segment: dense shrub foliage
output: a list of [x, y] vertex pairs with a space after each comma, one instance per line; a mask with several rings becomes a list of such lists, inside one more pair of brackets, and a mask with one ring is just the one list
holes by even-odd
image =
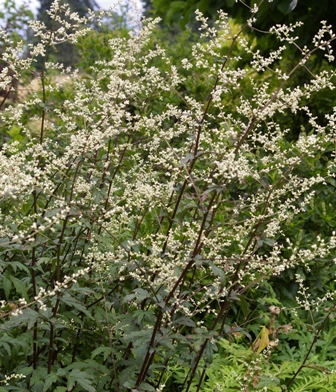
[[[335, 76], [331, 43], [336, 37], [325, 22], [315, 34], [309, 47], [299, 47], [294, 26], [275, 25], [270, 31], [279, 42], [264, 58], [247, 37], [258, 8], [251, 9], [251, 18], [240, 28], [221, 11], [215, 26], [209, 26], [200, 12], [195, 13], [200, 29], [194, 44], [184, 36], [185, 54], [172, 58], [159, 42], [155, 20], [144, 20], [129, 32], [92, 31], [92, 26], [103, 24], [108, 14], [102, 12], [82, 18], [55, 0], [49, 15], [57, 24], [57, 30], [49, 30], [37, 21], [30, 23], [40, 43], [29, 46], [29, 58], [21, 55], [27, 50], [23, 42], [12, 42], [3, 29], [0, 33], [3, 46], [0, 88], [4, 90], [29, 73], [36, 76], [39, 88], [22, 96], [18, 102], [5, 101], [0, 119], [0, 130], [6, 137], [0, 151], [0, 253], [1, 278], [0, 371], [2, 378], [0, 391], [253, 391], [328, 391], [336, 389], [334, 331], [336, 225], [333, 198], [336, 183], [335, 174], [336, 108], [314, 115], [310, 107], [325, 96], [334, 99]], [[67, 69], [58, 63], [42, 61], [42, 72], [34, 72], [34, 65], [65, 41], [77, 43], [83, 57], [80, 70]], [[317, 73], [308, 64], [319, 50], [325, 54], [325, 62]], [[295, 64], [287, 59], [292, 47], [302, 55]], [[293, 83], [298, 72], [305, 72], [305, 84]], [[300, 115], [305, 119], [298, 129], [290, 129]]]

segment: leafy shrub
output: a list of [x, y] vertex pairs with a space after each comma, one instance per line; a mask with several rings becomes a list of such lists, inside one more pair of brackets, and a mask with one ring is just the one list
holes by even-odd
[[[109, 49], [104, 56], [81, 62], [88, 69], [82, 74], [54, 63], [45, 63], [40, 76], [40, 90], [1, 112], [1, 130], [19, 129], [0, 152], [1, 184], [1, 302], [0, 370], [3, 377], [2, 390], [37, 391], [120, 391], [187, 390], [203, 385], [207, 391], [214, 375], [230, 369], [233, 383], [232, 362], [237, 373], [246, 374], [246, 364], [239, 361], [241, 351], [262, 358], [266, 349], [273, 355], [271, 333], [299, 318], [303, 321], [297, 328], [311, 332], [313, 341], [303, 358], [262, 363], [263, 372], [252, 383], [243, 379], [242, 390], [270, 383], [272, 378], [296, 387], [303, 380], [315, 376], [304, 368], [324, 329], [328, 331], [334, 304], [333, 278], [336, 237], [331, 224], [334, 212], [327, 206], [335, 181], [335, 111], [324, 114], [324, 125], [319, 124], [305, 104], [311, 95], [334, 89], [334, 73], [332, 68], [314, 76], [304, 85], [287, 87], [287, 82], [317, 50], [324, 50], [328, 61], [333, 62], [330, 44], [336, 37], [324, 23], [315, 36], [311, 48], [299, 48], [303, 58], [287, 74], [277, 66], [285, 46], [295, 45], [295, 26], [276, 26], [272, 31], [282, 44], [265, 58], [248, 45], [242, 33], [253, 26], [253, 17], [238, 31], [233, 31], [227, 15], [222, 12], [215, 27], [209, 27], [201, 14], [195, 15], [202, 28], [199, 39], [192, 47], [190, 56], [176, 65], [150, 37], [158, 20], [143, 21], [127, 38], [121, 35], [108, 39]], [[89, 32], [95, 17], [102, 24], [105, 13], [81, 19], [55, 0], [49, 16], [62, 26], [55, 31], [48, 31], [38, 21], [30, 23], [41, 43], [30, 47], [31, 58], [23, 59], [24, 44], [20, 43], [7, 48], [2, 56], [17, 75], [34, 69], [34, 60], [65, 40], [75, 42]], [[309, 129], [292, 142], [286, 139], [289, 129], [283, 129], [277, 119], [283, 116], [295, 116], [302, 111], [307, 116]], [[311, 295], [307, 284], [317, 269], [328, 268], [317, 291]], [[250, 57], [249, 65], [243, 68], [239, 65], [241, 52]], [[276, 324], [269, 306], [282, 308]], [[308, 219], [316, 221], [319, 233], [306, 227]], [[286, 297], [280, 291], [285, 279], [291, 289]], [[284, 339], [289, 353], [296, 342], [288, 337]], [[56, 83], [51, 76], [56, 70], [65, 76]], [[320, 213], [313, 209], [323, 202], [325, 207]], [[229, 345], [238, 336], [247, 341]], [[74, 23], [62, 22], [64, 14]], [[5, 76], [5, 87], [12, 82]]]

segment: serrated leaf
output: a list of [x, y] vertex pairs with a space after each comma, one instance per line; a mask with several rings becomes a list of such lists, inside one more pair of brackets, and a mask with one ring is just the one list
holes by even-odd
[[212, 264], [210, 264], [210, 267], [215, 275], [216, 276], [220, 277], [222, 282], [225, 278], [225, 275], [223, 269], [216, 266]]
[[16, 274], [17, 269], [25, 271], [28, 275], [30, 273], [29, 270], [26, 265], [23, 264], [17, 261], [12, 261], [10, 264], [11, 267]]
[[3, 283], [3, 287], [5, 294], [6, 299], [8, 300], [10, 295], [11, 287], [12, 289], [12, 284], [11, 280], [10, 280], [6, 277], [4, 276], [2, 281]]
[[40, 314], [32, 309], [28, 308], [26, 309], [24, 309], [22, 315], [23, 316], [27, 319], [27, 329], [30, 330], [34, 325]]
[[43, 380], [46, 378], [47, 374], [47, 369], [45, 368], [39, 368], [41, 369], [37, 369], [32, 372], [32, 375], [30, 379], [29, 385], [30, 387], [35, 386], [42, 386], [43, 384]]
[[187, 326], [195, 328], [194, 327], [196, 326], [195, 322], [191, 319], [187, 317], [181, 317], [175, 320], [174, 319], [174, 324], [177, 325], [183, 325]]
[[149, 295], [148, 291], [141, 288], [137, 288], [139, 289], [135, 289], [134, 291], [137, 295], [137, 298], [139, 302], [140, 302], [149, 297]]
[[184, 158], [183, 157], [178, 167], [180, 168], [184, 166], [190, 161], [193, 159], [194, 159], [194, 154], [188, 153], [187, 153]]
[[67, 305], [76, 309], [83, 313], [91, 319], [93, 320], [93, 318], [92, 316], [86, 308], [86, 307], [81, 304], [78, 300], [72, 297], [68, 294], [65, 294], [60, 297], [61, 301]]
[[27, 291], [27, 289], [25, 283], [21, 280], [17, 278], [13, 277], [11, 277], [13, 284], [18, 293], [20, 293], [22, 297], [28, 301], [29, 301], [29, 297]]
[[45, 383], [43, 387], [43, 392], [47, 392], [53, 383], [57, 382], [58, 380], [58, 376], [56, 374], [50, 373], [52, 374], [48, 374], [45, 379]]
[[92, 385], [91, 381], [87, 377], [87, 373], [81, 371], [77, 369], [74, 369], [69, 373], [67, 386], [70, 391], [76, 384], [80, 385], [83, 389], [83, 391], [90, 392], [96, 392], [96, 390]]
[[131, 294], [127, 295], [123, 298], [122, 303], [126, 303], [132, 301], [135, 297], [136, 299], [136, 295], [134, 294]]
[[109, 355], [111, 355], [111, 347], [103, 346], [101, 346], [94, 350], [91, 354], [91, 359], [93, 359], [97, 356], [103, 353], [104, 361], [106, 360]]
[[112, 247], [111, 242], [111, 238], [109, 237], [105, 237], [101, 235], [96, 234], [95, 237], [94, 237], [97, 242], [107, 247], [107, 249], [110, 249]]

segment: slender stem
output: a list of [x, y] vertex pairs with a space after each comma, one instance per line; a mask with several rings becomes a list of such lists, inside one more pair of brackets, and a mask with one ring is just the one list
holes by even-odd
[[54, 330], [54, 322], [51, 320], [49, 320], [50, 328], [49, 343], [48, 362], [48, 368], [47, 373], [50, 374], [53, 360], [53, 348]]
[[161, 309], [160, 308], [153, 330], [151, 338], [148, 349], [147, 351], [141, 368], [136, 382], [136, 389], [140, 384], [140, 383], [144, 380], [149, 367], [152, 361], [155, 351], [154, 349], [156, 336], [157, 333], [160, 328], [163, 315], [163, 313]]
[[[37, 256], [36, 255], [36, 245], [32, 248], [31, 272], [31, 273], [33, 293], [34, 299], [37, 295], [37, 290], [36, 277], [35, 268]], [[33, 368], [35, 369], [37, 368], [38, 348], [37, 342], [38, 338], [37, 327], [38, 325], [37, 320], [34, 324], [33, 331]], [[37, 193], [35, 189], [33, 192], [33, 204], [35, 219], [34, 217], [35, 227], [37, 227]], [[35, 233], [34, 235], [34, 239], [35, 245], [37, 241], [37, 233]]]
[[305, 365], [316, 342], [319, 335], [323, 329], [331, 313], [331, 310], [329, 310], [320, 327], [315, 334], [314, 338], [300, 366], [291, 379], [287, 382], [286, 386], [287, 388], [286, 389], [287, 391]]

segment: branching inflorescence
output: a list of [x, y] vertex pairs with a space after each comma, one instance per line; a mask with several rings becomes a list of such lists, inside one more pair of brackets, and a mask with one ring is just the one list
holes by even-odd
[[[312, 303], [300, 271], [310, 272], [315, 264], [333, 269], [336, 240], [335, 232], [302, 238], [303, 232], [292, 232], [316, 198], [316, 190], [327, 189], [335, 182], [335, 110], [318, 119], [310, 110], [306, 101], [319, 92], [335, 89], [335, 73], [330, 67], [314, 75], [309, 71], [309, 61], [316, 51], [323, 50], [328, 61], [333, 63], [332, 44], [336, 36], [324, 22], [309, 48], [297, 47], [294, 26], [274, 26], [270, 31], [279, 40], [279, 46], [265, 55], [245, 36], [254, 25], [254, 17], [240, 29], [222, 12], [213, 28], [199, 11], [195, 15], [202, 31], [189, 56], [177, 64], [150, 38], [159, 20], [143, 20], [128, 38], [118, 37], [107, 41], [113, 56], [96, 62], [84, 73], [67, 69], [47, 59], [51, 49], [65, 41], [74, 43], [90, 32], [95, 21], [104, 22], [105, 13], [81, 18], [55, 0], [49, 15], [59, 27], [50, 32], [38, 21], [30, 25], [40, 42], [29, 46], [30, 57], [22, 58], [23, 43], [8, 47], [1, 57], [6, 66], [0, 74], [0, 88], [5, 89], [11, 82], [10, 69], [18, 80], [23, 72], [33, 72], [35, 59], [40, 56], [46, 59], [38, 76], [40, 89], [1, 111], [0, 122], [2, 132], [18, 126], [25, 142], [11, 141], [3, 145], [0, 154], [1, 293], [6, 300], [2, 305], [1, 341], [5, 344], [2, 355], [20, 343], [22, 348], [7, 364], [1, 360], [1, 372], [8, 366], [5, 384], [16, 383], [32, 391], [31, 373], [45, 367], [46, 373], [55, 375], [52, 384], [59, 385], [74, 372], [77, 357], [83, 366], [76, 372], [87, 371], [86, 385], [79, 375], [72, 384], [90, 391], [115, 390], [163, 390], [166, 370], [174, 363], [189, 368], [180, 390], [190, 390], [200, 383], [222, 336], [232, 337], [236, 326], [246, 324], [251, 316], [247, 310], [244, 321], [236, 310], [244, 301], [252, 303], [254, 290], [264, 290], [287, 271], [296, 271], [298, 305], [315, 314], [335, 301], [334, 292], [328, 290]], [[307, 121], [299, 136], [293, 138], [284, 117], [304, 115]], [[288, 72], [278, 64], [290, 46], [302, 55]], [[295, 84], [295, 77], [303, 68], [309, 76], [303, 85]], [[66, 78], [57, 82], [51, 77], [56, 70]], [[98, 377], [93, 377], [91, 371], [96, 365]], [[6, 40], [6, 33], [1, 30], [1, 39]]]

